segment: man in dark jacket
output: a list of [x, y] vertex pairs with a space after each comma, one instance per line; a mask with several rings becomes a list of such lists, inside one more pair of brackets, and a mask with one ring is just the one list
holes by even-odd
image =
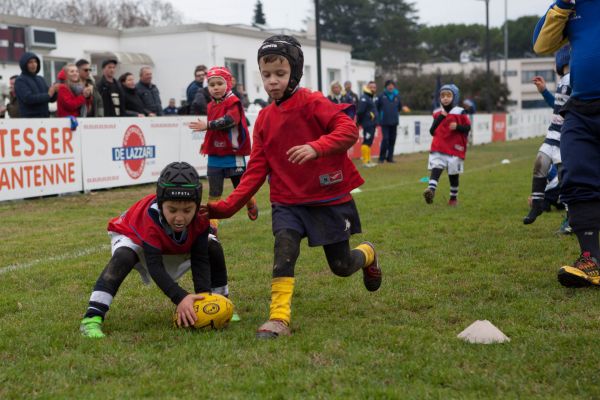
[[377, 103], [379, 114], [379, 121], [382, 133], [382, 137], [381, 148], [379, 158], [379, 163], [386, 161], [393, 163], [393, 157], [399, 121], [399, 113], [402, 109], [402, 103], [394, 82], [390, 80], [386, 81], [384, 91], [378, 97]]
[[186, 96], [187, 104], [191, 105], [197, 92], [199, 88], [203, 88], [204, 84], [204, 80], [206, 76], [207, 67], [203, 65], [199, 65], [195, 67], [194, 76], [194, 81], [191, 82], [186, 89]]
[[21, 118], [46, 118], [50, 117], [48, 103], [57, 101], [57, 89], [56, 85], [49, 86], [42, 76], [38, 76], [40, 69], [40, 60], [38, 56], [30, 52], [25, 52], [20, 60], [20, 67], [22, 72], [15, 81], [15, 91], [19, 107], [19, 113]]
[[345, 91], [343, 103], [344, 102], [345, 103], [354, 104], [356, 107], [359, 99], [357, 94], [352, 91], [352, 84], [349, 80], [344, 83], [344, 93]]
[[376, 127], [378, 123], [377, 118], [377, 98], [375, 95], [377, 87], [375, 82], [371, 81], [363, 88], [363, 92], [359, 100], [357, 110], [357, 122], [362, 127], [363, 133], [363, 142], [361, 148], [361, 156], [364, 167], [373, 167], [377, 165], [371, 162], [371, 148], [375, 135]]
[[125, 115], [124, 100], [124, 92], [114, 77], [116, 70], [117, 60], [113, 59], [109, 59], [102, 62], [102, 76], [97, 84], [97, 88], [101, 96], [103, 104], [104, 114], [105, 117], [117, 117]]
[[163, 116], [163, 110], [159, 91], [156, 85], [152, 84], [152, 68], [148, 67], [142, 67], [140, 70], [139, 80], [135, 87], [136, 93], [142, 101], [146, 109], [150, 111], [149, 116]]

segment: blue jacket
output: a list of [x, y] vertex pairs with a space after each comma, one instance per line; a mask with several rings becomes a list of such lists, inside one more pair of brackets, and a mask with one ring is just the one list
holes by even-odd
[[375, 127], [378, 123], [377, 116], [378, 113], [377, 108], [377, 98], [372, 94], [368, 92], [366, 88], [365, 88], [359, 99], [357, 110], [357, 121], [360, 126], [367, 129]]
[[[50, 116], [48, 103], [56, 101], [58, 95], [56, 92], [52, 97], [48, 95], [49, 86], [42, 76], [36, 75], [39, 73], [41, 66], [39, 57], [31, 52], [24, 53], [19, 62], [22, 73], [15, 79], [15, 91], [18, 102], [20, 118], [47, 118]], [[38, 63], [37, 71], [33, 74], [27, 70], [27, 62], [32, 59], [36, 59]]]
[[135, 87], [136, 93], [141, 100], [147, 110], [159, 116], [163, 115], [163, 110], [160, 97], [159, 91], [156, 85], [152, 84], [152, 83], [148, 86], [141, 82], [138, 82]]
[[395, 89], [391, 92], [388, 92], [386, 88], [378, 97], [377, 104], [379, 115], [379, 125], [394, 126], [399, 124], [399, 113], [402, 108], [402, 103], [397, 89]]
[[195, 80], [190, 83], [186, 89], [186, 95], [187, 105], [191, 105], [198, 90], [201, 87], [196, 80], [195, 82]]
[[577, 0], [576, 4], [571, 4], [561, 0], [557, 0], [547, 11], [535, 28], [533, 39], [534, 51], [539, 54], [549, 54], [558, 50], [568, 42], [571, 46], [571, 55], [570, 66], [572, 93], [571, 97], [581, 100], [591, 100], [600, 99], [600, 75], [598, 71], [600, 60], [600, 25], [597, 20], [600, 13], [600, 1], [594, 0]]

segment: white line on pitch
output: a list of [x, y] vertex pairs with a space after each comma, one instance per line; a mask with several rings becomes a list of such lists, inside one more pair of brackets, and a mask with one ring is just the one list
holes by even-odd
[[44, 263], [69, 260], [85, 256], [107, 250], [111, 247], [107, 244], [87, 248], [69, 253], [64, 254], [41, 259], [36, 259], [26, 263], [20, 264], [15, 264], [3, 267], [0, 268], [0, 275], [13, 271], [24, 270], [38, 265]]

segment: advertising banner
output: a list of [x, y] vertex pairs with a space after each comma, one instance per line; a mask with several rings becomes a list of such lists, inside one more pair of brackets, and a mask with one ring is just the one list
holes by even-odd
[[82, 146], [83, 186], [84, 190], [91, 190], [110, 187], [132, 185], [155, 182], [161, 171], [168, 163], [179, 160], [180, 120], [173, 118], [92, 118], [80, 120], [80, 128], [82, 132]]
[[71, 131], [69, 119], [0, 119], [0, 201], [80, 191], [82, 190], [80, 144], [80, 133]]
[[180, 146], [179, 150], [180, 160], [187, 162], [196, 168], [200, 176], [206, 176], [207, 172], [207, 168], [208, 156], [200, 154], [200, 148], [204, 140], [206, 132], [192, 131], [189, 127], [189, 122], [198, 120], [200, 118], [206, 120], [205, 116], [200, 117], [186, 117], [178, 118], [180, 121]]
[[501, 142], [506, 141], [507, 126], [506, 122], [507, 122], [506, 114], [502, 113], [503, 114], [492, 114], [492, 142]]

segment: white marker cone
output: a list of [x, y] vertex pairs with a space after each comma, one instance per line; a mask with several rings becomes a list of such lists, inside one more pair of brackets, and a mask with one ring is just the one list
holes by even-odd
[[511, 341], [508, 337], [490, 322], [487, 320], [477, 320], [456, 336], [470, 343], [488, 344], [493, 343], [501, 343]]

